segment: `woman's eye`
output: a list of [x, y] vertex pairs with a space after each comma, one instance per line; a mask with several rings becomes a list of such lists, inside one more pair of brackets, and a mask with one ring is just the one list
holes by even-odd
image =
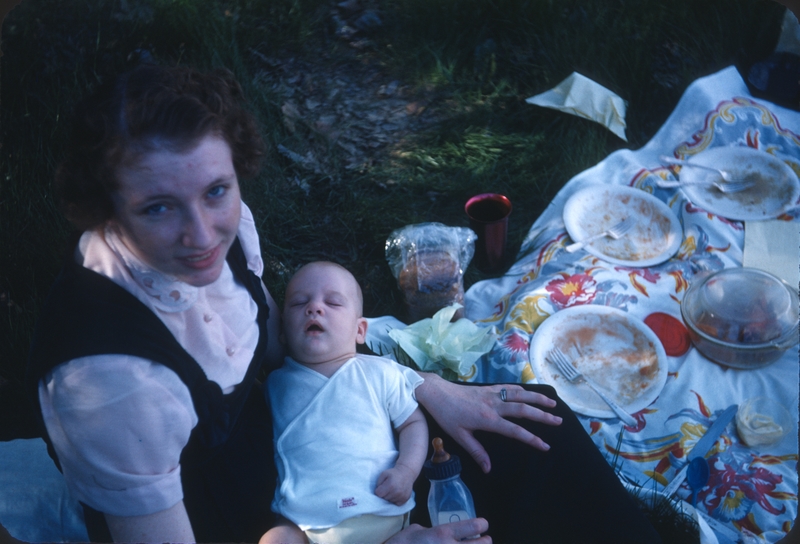
[[160, 204], [154, 204], [149, 206], [144, 209], [144, 214], [152, 216], [157, 215], [164, 213], [167, 209], [166, 205]]
[[220, 185], [214, 187], [209, 190], [208, 195], [209, 197], [216, 198], [221, 196], [225, 194], [227, 187], [223, 186], [224, 185]]

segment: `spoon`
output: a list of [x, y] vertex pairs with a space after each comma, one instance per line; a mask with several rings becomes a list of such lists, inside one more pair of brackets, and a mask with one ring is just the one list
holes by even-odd
[[698, 456], [690, 461], [686, 474], [686, 480], [692, 491], [692, 506], [696, 508], [696, 502], [698, 491], [704, 488], [709, 478], [709, 466], [707, 461], [703, 456]]

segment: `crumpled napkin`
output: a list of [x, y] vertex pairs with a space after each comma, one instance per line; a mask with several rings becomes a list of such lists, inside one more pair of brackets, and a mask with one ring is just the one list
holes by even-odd
[[421, 371], [435, 372], [441, 375], [449, 370], [461, 376], [465, 376], [480, 357], [491, 349], [497, 337], [492, 327], [480, 327], [468, 319], [463, 318], [451, 323], [452, 318], [461, 305], [455, 304], [437, 311], [432, 318], [423, 319], [402, 329], [391, 329], [388, 334], [418, 366]]
[[526, 99], [528, 103], [562, 111], [597, 122], [605, 126], [623, 140], [628, 141], [625, 134], [626, 124], [625, 118], [626, 112], [626, 104], [624, 100], [614, 93], [583, 75], [574, 72], [553, 89]]

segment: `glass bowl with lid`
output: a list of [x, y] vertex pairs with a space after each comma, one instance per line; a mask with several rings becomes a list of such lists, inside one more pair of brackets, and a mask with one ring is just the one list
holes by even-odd
[[787, 283], [771, 274], [754, 268], [731, 268], [721, 270], [695, 280], [687, 291], [681, 305], [681, 313], [695, 347], [706, 357], [725, 366], [743, 369], [753, 369], [765, 366], [779, 359], [786, 350], [798, 343], [798, 298], [797, 289], [792, 289]]

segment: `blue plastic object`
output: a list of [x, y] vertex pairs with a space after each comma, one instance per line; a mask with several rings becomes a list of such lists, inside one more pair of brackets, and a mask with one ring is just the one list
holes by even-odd
[[691, 460], [688, 467], [686, 475], [686, 480], [692, 491], [692, 506], [696, 508], [696, 502], [698, 491], [705, 487], [708, 481], [710, 472], [707, 460], [704, 457], [700, 456]]

